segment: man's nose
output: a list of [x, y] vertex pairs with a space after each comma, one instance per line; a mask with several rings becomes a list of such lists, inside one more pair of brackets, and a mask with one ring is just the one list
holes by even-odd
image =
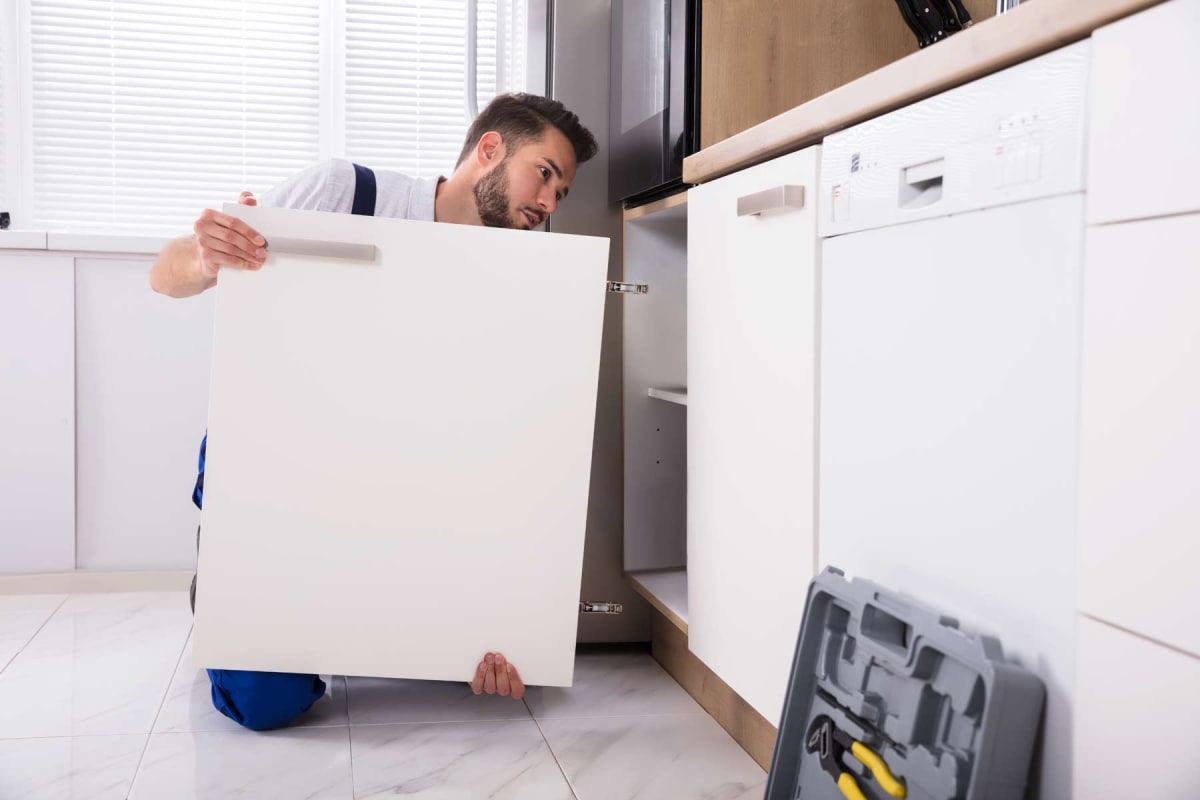
[[557, 198], [554, 190], [548, 188], [543, 190], [538, 199], [538, 203], [543, 211], [544, 215], [552, 214], [555, 210], [557, 205]]

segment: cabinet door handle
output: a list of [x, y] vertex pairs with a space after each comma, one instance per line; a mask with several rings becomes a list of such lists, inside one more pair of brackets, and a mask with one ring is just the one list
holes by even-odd
[[372, 261], [376, 260], [377, 246], [370, 245], [306, 239], [271, 238], [266, 245], [269, 254], [273, 253], [324, 257], [360, 261]]
[[804, 207], [804, 185], [784, 185], [737, 198], [737, 216], [756, 216], [772, 210], [788, 208], [798, 209]]

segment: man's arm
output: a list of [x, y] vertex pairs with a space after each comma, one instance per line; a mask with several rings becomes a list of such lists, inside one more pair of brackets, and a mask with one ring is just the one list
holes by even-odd
[[[219, 268], [229, 266], [255, 270], [260, 268], [266, 255], [264, 239], [253, 229], [237, 218], [207, 208], [193, 226], [194, 234], [173, 240], [163, 247], [150, 271], [150, 286], [155, 291], [173, 297], [186, 297], [198, 294], [216, 284]], [[242, 192], [238, 202], [247, 205], [257, 205], [252, 193]]]

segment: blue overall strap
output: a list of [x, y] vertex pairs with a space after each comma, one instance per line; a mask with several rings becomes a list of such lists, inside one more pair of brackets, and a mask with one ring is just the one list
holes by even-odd
[[192, 498], [193, 502], [198, 508], [202, 508], [204, 479], [206, 447], [207, 435], [206, 433], [200, 445], [198, 461], [198, 473], [194, 487]]
[[356, 175], [356, 179], [352, 210], [352, 214], [357, 215], [374, 216], [376, 201], [376, 181], [374, 171], [358, 164], [353, 164]]

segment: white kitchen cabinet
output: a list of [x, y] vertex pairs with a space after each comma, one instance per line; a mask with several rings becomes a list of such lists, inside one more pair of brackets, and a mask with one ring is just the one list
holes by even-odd
[[1090, 96], [1091, 120], [1089, 135], [1088, 222], [1093, 224], [1200, 211], [1200, 110], [1194, 78], [1200, 73], [1200, 53], [1195, 46], [1196, 33], [1200, 30], [1200, 0], [1172, 0], [1097, 30], [1093, 35], [1093, 61]]
[[687, 492], [689, 641], [691, 651], [770, 722], [778, 726], [808, 586], [814, 573], [818, 276], [815, 198], [819, 151], [815, 146], [736, 173], [690, 190], [688, 204], [687, 366], [688, 376]]
[[1195, 724], [1200, 715], [1200, 659], [1081, 615], [1077, 628], [1079, 660], [1075, 721], [1074, 796], [1077, 800], [1098, 800], [1102, 798], [1160, 798], [1164, 800], [1189, 800], [1196, 797], [1200, 770], [1197, 766]]
[[194, 660], [207, 667], [448, 680], [467, 680], [481, 653], [502, 648], [530, 684], [570, 686], [574, 662], [609, 248], [608, 239], [335, 214], [226, 205], [273, 244], [262, 272], [223, 272], [215, 308], [208, 449], [194, 639]]
[[623, 294], [623, 403], [624, 425], [624, 568], [628, 573], [653, 575], [647, 579], [658, 589], [639, 584], [684, 627], [689, 621], [687, 594], [679, 588], [686, 584], [687, 542], [686, 508], [687, 446], [687, 216], [686, 195], [676, 195], [668, 200], [627, 214], [624, 230], [623, 280], [629, 286], [645, 286], [645, 293]]
[[147, 283], [152, 257], [79, 257], [76, 262], [75, 339], [77, 367], [78, 567], [93, 570], [191, 569], [195, 562], [195, 529], [200, 515], [190, 500], [199, 445], [207, 420], [214, 292], [179, 301], [153, 292]]
[[1200, 355], [1200, 277], [1196, 254], [1200, 252], [1200, 213], [1154, 220], [1095, 227], [1088, 231], [1084, 315], [1080, 461], [1079, 606], [1082, 611], [1200, 656], [1200, 606], [1185, 592], [1196, 585], [1195, 566], [1200, 560]]
[[71, 257], [0, 252], [0, 573], [64, 572], [75, 568], [75, 371], [74, 348], [74, 265]]

